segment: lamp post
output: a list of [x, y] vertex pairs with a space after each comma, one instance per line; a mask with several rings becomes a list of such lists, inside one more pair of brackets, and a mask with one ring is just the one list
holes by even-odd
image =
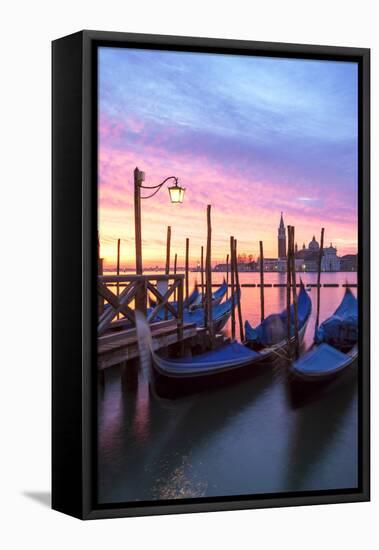
[[[182, 203], [184, 198], [185, 189], [178, 185], [178, 178], [174, 176], [169, 176], [160, 183], [154, 186], [149, 186], [143, 185], [145, 178], [145, 173], [141, 171], [136, 167], [134, 171], [134, 200], [135, 222], [135, 240], [136, 262], [136, 274], [141, 275], [143, 270], [142, 261], [142, 241], [141, 218], [141, 200], [145, 200], [150, 198], [157, 194], [164, 185], [166, 183], [172, 180], [174, 181], [174, 185], [168, 187], [170, 199], [172, 203]], [[142, 196], [141, 191], [143, 189], [149, 190], [152, 192], [146, 196]]]

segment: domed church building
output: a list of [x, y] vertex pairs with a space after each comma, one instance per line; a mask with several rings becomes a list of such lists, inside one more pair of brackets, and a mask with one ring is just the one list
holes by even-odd
[[330, 243], [329, 247], [324, 248], [323, 255], [321, 263], [321, 267], [322, 271], [339, 271], [341, 266], [340, 258], [337, 255], [337, 249]]
[[320, 247], [319, 243], [316, 240], [314, 235], [312, 239], [308, 246], [308, 250], [315, 251], [317, 251], [318, 252]]
[[[307, 248], [304, 242], [301, 249], [296, 242], [295, 246], [295, 263], [297, 271], [315, 272], [318, 268], [320, 245], [314, 235], [309, 243]], [[277, 271], [286, 271], [286, 230], [283, 218], [283, 211], [280, 217], [280, 221], [278, 229], [278, 258], [275, 263]], [[337, 249], [330, 243], [330, 247], [324, 247], [321, 263], [321, 267], [322, 271], [332, 272], [341, 270], [341, 258], [337, 256]], [[352, 264], [349, 270], [354, 270], [354, 265], [350, 260], [348, 265]]]

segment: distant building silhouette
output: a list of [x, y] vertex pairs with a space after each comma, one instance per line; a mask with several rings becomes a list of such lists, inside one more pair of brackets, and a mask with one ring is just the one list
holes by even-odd
[[[337, 256], [337, 248], [330, 243], [330, 247], [324, 247], [321, 260], [321, 270], [326, 272], [343, 271], [357, 271], [357, 255], [349, 254], [341, 257]], [[295, 244], [295, 267], [296, 271], [311, 272], [316, 272], [318, 268], [320, 245], [313, 234], [312, 240], [309, 243], [307, 248], [304, 242], [300, 251], [296, 242]], [[278, 258], [264, 258], [263, 267], [265, 271], [280, 272], [285, 272], [287, 269], [287, 262], [286, 229], [283, 217], [283, 212], [281, 212], [280, 221], [278, 229]], [[242, 271], [259, 271], [260, 263], [259, 257], [256, 261], [245, 261], [248, 257], [251, 260], [252, 256], [247, 257], [245, 254], [245, 258], [238, 261], [238, 268]], [[226, 271], [226, 264], [218, 264], [215, 268], [216, 271]]]
[[330, 243], [329, 247], [324, 248], [323, 253], [321, 264], [321, 269], [324, 271], [340, 271], [341, 264], [340, 259], [337, 255], [337, 249]]
[[340, 259], [340, 270], [345, 272], [352, 271], [357, 271], [358, 269], [358, 255], [356, 254], [349, 254], [342, 256]]
[[281, 212], [280, 225], [279, 223], [278, 232], [278, 259], [281, 260], [285, 260], [286, 258], [286, 231], [283, 219], [283, 212]]

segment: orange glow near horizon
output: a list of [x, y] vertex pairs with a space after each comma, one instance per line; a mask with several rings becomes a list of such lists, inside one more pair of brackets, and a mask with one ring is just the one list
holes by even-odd
[[[156, 166], [150, 162], [138, 167], [146, 171], [146, 184], [154, 185], [164, 179], [168, 173], [179, 174], [181, 183], [186, 187], [186, 195], [183, 204], [171, 204], [167, 188], [163, 188], [154, 198], [142, 201], [143, 268], [163, 267], [165, 263], [167, 225], [172, 227], [171, 248], [171, 266], [174, 260], [174, 254], [178, 253], [178, 267], [184, 267], [185, 238], [190, 237], [190, 266], [195, 267], [200, 260], [201, 245], [206, 246], [206, 205], [212, 204], [212, 265], [225, 261], [226, 255], [229, 251], [229, 239], [231, 234], [238, 240], [238, 252], [252, 255], [255, 260], [259, 253], [259, 241], [263, 240], [265, 257], [277, 258], [277, 233], [280, 217], [280, 210], [271, 211], [264, 203], [271, 192], [278, 201], [278, 188], [267, 183], [243, 180], [231, 183], [234, 176], [209, 169], [204, 171], [204, 166], [186, 166], [179, 161], [174, 163], [171, 159], [169, 168], [165, 170], [164, 163], [159, 161]], [[117, 238], [121, 238], [121, 269], [133, 269], [135, 265], [134, 235], [133, 178], [134, 164], [121, 152], [115, 163], [106, 162], [115, 185], [101, 187], [99, 224], [101, 253], [105, 269], [112, 269], [116, 266]], [[282, 192], [281, 201], [285, 224], [294, 224], [299, 248], [304, 242], [307, 247], [314, 234], [319, 242], [321, 227], [325, 226], [325, 246], [331, 242], [336, 246], [338, 255], [357, 252], [356, 229], [349, 223], [331, 219], [327, 220], [319, 218], [313, 206], [308, 206], [291, 199], [294, 194], [288, 185]], [[163, 174], [153, 179], [150, 173]], [[291, 214], [286, 215], [286, 206]], [[329, 199], [333, 201], [332, 191]]]

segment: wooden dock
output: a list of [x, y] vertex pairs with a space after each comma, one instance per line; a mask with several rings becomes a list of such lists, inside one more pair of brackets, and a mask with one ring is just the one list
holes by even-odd
[[[146, 317], [151, 327], [153, 343], [153, 348], [157, 350], [181, 343], [185, 346], [190, 346], [201, 343], [205, 336], [206, 330], [195, 325], [183, 322], [183, 294], [184, 276], [179, 274], [167, 275], [116, 275], [98, 276], [98, 298], [99, 302], [98, 335], [98, 369], [103, 370], [110, 367], [138, 357], [139, 353], [135, 322], [134, 307], [140, 310]], [[155, 306], [147, 310], [148, 293], [153, 296], [156, 301]], [[177, 307], [173, 307], [169, 300], [177, 292]], [[158, 314], [163, 312], [166, 316], [170, 312], [170, 320], [159, 320]], [[112, 292], [112, 288], [118, 293]]]
[[[121, 330], [106, 334], [98, 338], [98, 369], [102, 370], [129, 360], [137, 358], [139, 354], [136, 329]], [[171, 346], [180, 342], [190, 345], [198, 340], [205, 329], [198, 329], [195, 324], [184, 324], [182, 337], [179, 338], [176, 320], [170, 320], [154, 323], [151, 327], [154, 351]]]

